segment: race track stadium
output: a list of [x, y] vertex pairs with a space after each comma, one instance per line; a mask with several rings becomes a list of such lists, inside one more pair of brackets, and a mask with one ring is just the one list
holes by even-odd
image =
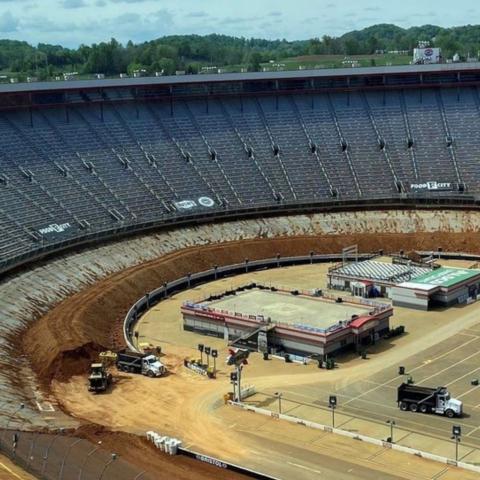
[[[475, 479], [480, 473], [480, 98], [480, 63], [457, 63], [250, 73], [215, 74], [0, 84], [0, 407], [0, 464], [9, 469], [20, 468], [41, 479], [128, 480], [269, 478], [273, 479]], [[410, 399], [401, 410], [396, 388], [403, 382], [420, 387], [443, 387], [464, 406], [461, 415], [419, 406]], [[144, 359], [143, 351], [156, 356], [166, 370], [158, 379], [146, 364], [138, 375], [131, 363], [117, 369], [107, 358], [120, 362], [121, 354]], [[94, 393], [88, 390], [91, 363], [109, 370], [105, 391]]]

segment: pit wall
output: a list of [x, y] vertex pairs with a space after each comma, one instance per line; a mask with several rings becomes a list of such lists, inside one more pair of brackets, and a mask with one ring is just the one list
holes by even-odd
[[[282, 256], [307, 255], [310, 251], [338, 254], [344, 246], [358, 244], [360, 251], [372, 251], [383, 249], [385, 253], [416, 249], [426, 251], [442, 247], [444, 251], [480, 253], [480, 212], [475, 210], [425, 210], [407, 210], [319, 213], [310, 215], [282, 216], [195, 226], [141, 236], [108, 244], [62, 256], [24, 271], [4, 277], [0, 287], [0, 402], [15, 402], [32, 398], [18, 382], [19, 368], [23, 370], [23, 380], [32, 376], [31, 363], [39, 376], [52, 374], [52, 364], [64, 354], [89, 344], [108, 346], [112, 344], [112, 326], [121, 324], [132, 304], [146, 293], [163, 284], [193, 272], [207, 270], [216, 264], [225, 265], [274, 256], [278, 253]], [[33, 422], [37, 421], [38, 409], [29, 402], [21, 414]], [[18, 348], [23, 348], [32, 362], [19, 359]], [[229, 249], [219, 245], [228, 241]], [[31, 387], [39, 382], [34, 376]], [[77, 308], [67, 309], [73, 303]]]

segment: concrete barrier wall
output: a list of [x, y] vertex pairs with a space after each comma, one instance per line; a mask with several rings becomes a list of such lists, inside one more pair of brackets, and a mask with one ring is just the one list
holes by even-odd
[[204, 463], [207, 463], [216, 467], [222, 469], [233, 471], [258, 480], [279, 480], [278, 478], [267, 475], [260, 472], [249, 469], [245, 467], [234, 464], [230, 462], [205, 455], [183, 447], [178, 447], [178, 454], [182, 454], [188, 456]]
[[229, 401], [229, 404], [243, 409], [252, 412], [304, 426], [344, 436], [350, 438], [397, 451], [445, 464], [456, 466], [473, 472], [480, 473], [480, 466], [478, 466], [464, 462], [457, 462], [451, 459], [397, 444], [384, 441], [363, 435], [309, 421], [283, 414], [279, 414], [268, 410], [237, 402]]

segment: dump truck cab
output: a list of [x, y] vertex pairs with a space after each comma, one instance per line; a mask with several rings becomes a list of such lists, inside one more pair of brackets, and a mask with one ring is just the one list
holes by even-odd
[[436, 399], [435, 413], [444, 414], [450, 417], [457, 416], [461, 416], [463, 412], [463, 404], [459, 399], [451, 398], [450, 394], [446, 388], [440, 388], [438, 393]]
[[155, 355], [148, 355], [142, 359], [142, 374], [148, 376], [155, 377], [162, 376], [165, 372], [165, 368], [164, 366]]

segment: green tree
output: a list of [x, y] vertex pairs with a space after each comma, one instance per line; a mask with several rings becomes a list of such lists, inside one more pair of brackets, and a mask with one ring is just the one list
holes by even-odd
[[253, 72], [257, 72], [261, 71], [262, 67], [261, 66], [262, 57], [260, 53], [258, 52], [253, 52], [250, 56], [248, 64], [248, 71]]

